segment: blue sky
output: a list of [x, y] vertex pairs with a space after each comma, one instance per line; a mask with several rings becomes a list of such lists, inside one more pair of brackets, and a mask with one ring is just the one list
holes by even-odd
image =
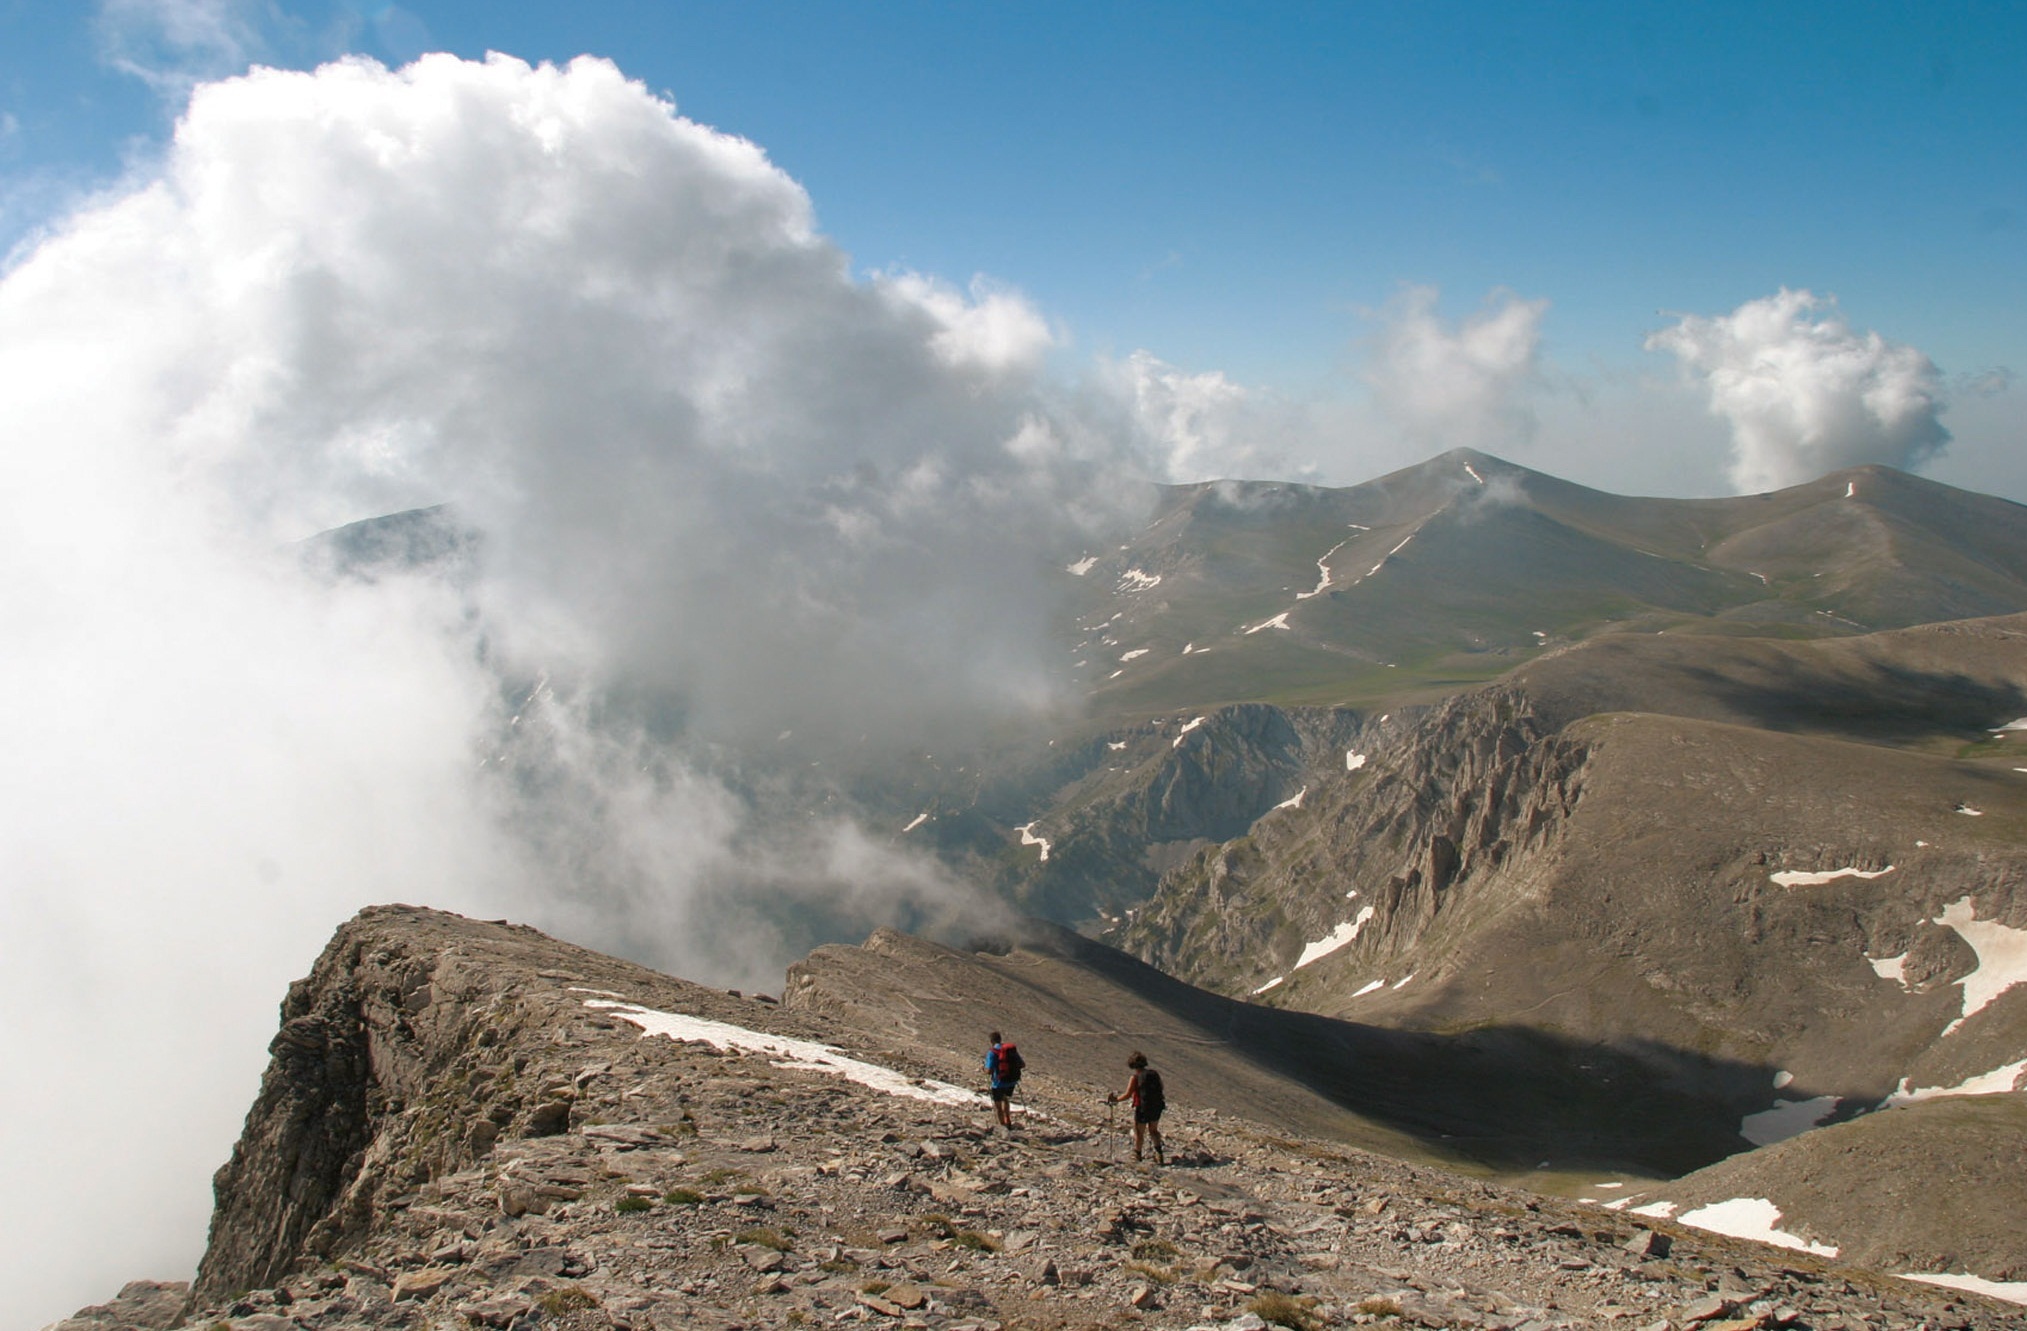
[[[1557, 376], [1665, 374], [1673, 367], [1641, 344], [1673, 314], [1717, 315], [1790, 286], [1837, 297], [1851, 326], [1921, 349], [1948, 377], [2027, 367], [2027, 78], [2027, 10], [2015, 5], [674, 4], [614, 0], [596, 5], [237, 3], [227, 0], [121, 0], [101, 6], [0, 1], [0, 233], [12, 242], [86, 189], [149, 157], [179, 104], [176, 73], [229, 74], [250, 60], [305, 67], [349, 50], [397, 64], [426, 49], [560, 61], [584, 52], [607, 56], [697, 120], [756, 141], [813, 196], [820, 223], [863, 269], [906, 267], [962, 283], [980, 272], [1023, 291], [1086, 357], [1149, 350], [1172, 365], [1307, 399], [1352, 393], [1376, 312], [1408, 286], [1436, 287], [1445, 318], [1463, 317], [1496, 288], [1550, 303], [1540, 320], [1541, 354]], [[205, 40], [163, 41], [178, 19]]]

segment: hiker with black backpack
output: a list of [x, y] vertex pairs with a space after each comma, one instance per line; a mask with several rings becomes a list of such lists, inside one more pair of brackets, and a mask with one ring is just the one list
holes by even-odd
[[1149, 1066], [1143, 1053], [1135, 1051], [1126, 1062], [1132, 1072], [1126, 1091], [1106, 1097], [1109, 1104], [1129, 1099], [1133, 1106], [1134, 1158], [1137, 1162], [1143, 1158], [1143, 1142], [1151, 1136], [1157, 1163], [1165, 1164], [1165, 1152], [1159, 1122], [1165, 1107], [1165, 1093], [1160, 1073]]
[[996, 1030], [989, 1033], [990, 1046], [985, 1057], [985, 1066], [990, 1082], [990, 1096], [998, 1124], [1012, 1132], [1011, 1101], [1025, 1065], [1022, 1056], [1013, 1042], [1003, 1040], [1000, 1032]]

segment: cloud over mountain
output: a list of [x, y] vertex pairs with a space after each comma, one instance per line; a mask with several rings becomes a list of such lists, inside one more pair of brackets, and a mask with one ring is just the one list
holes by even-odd
[[[757, 811], [772, 778], [715, 756], [792, 733], [811, 762], [864, 747], [901, 747], [1059, 701], [1046, 649], [1050, 561], [1130, 514], [1162, 460], [1068, 408], [1041, 375], [1049, 328], [1017, 292], [898, 273], [862, 278], [816, 229], [808, 197], [753, 144], [688, 121], [602, 60], [556, 68], [431, 56], [397, 72], [354, 59], [307, 74], [265, 70], [196, 89], [157, 179], [69, 218], [0, 280], [0, 674], [2, 853], [13, 868], [0, 909], [0, 991], [25, 1045], [0, 1073], [0, 1094], [37, 1110], [38, 1138], [5, 1137], [6, 1167], [44, 1196], [98, 1197], [5, 1238], [64, 1287], [188, 1260], [155, 1245], [202, 1231], [205, 1172], [222, 1158], [279, 990], [337, 918], [365, 902], [401, 898], [526, 917], [702, 975], [752, 976], [780, 962], [756, 888], [864, 920], [970, 908], [946, 874], [832, 817], [775, 836]], [[345, 521], [441, 502], [477, 537], [470, 576], [453, 581], [396, 570], [333, 579], [301, 556], [300, 538]], [[228, 40], [230, 7], [191, 5], [189, 44]], [[122, 1108], [144, 1093], [156, 1109], [139, 1125]]]
[[1415, 285], [1404, 290], [1380, 312], [1381, 326], [1372, 344], [1365, 375], [1380, 409], [1429, 448], [1468, 446], [1507, 448], [1533, 434], [1535, 418], [1530, 398], [1541, 379], [1540, 326], [1549, 304], [1545, 299], [1526, 300], [1507, 290], [1492, 291], [1478, 311], [1452, 324], [1437, 311], [1438, 290]]
[[1740, 491], [1760, 491], [1798, 483], [1838, 468], [1873, 462], [1911, 470], [1938, 455], [1951, 439], [1939, 418], [1946, 402], [1942, 377], [1934, 363], [1918, 349], [1851, 329], [1831, 299], [1784, 287], [1778, 294], [1745, 303], [1726, 316], [1686, 316], [1647, 338], [1647, 349], [1672, 354], [1707, 393], [1710, 412], [1727, 422], [1732, 434], [1731, 479]]

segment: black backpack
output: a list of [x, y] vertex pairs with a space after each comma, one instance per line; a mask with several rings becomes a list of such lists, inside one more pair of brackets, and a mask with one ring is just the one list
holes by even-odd
[[1014, 1043], [1006, 1042], [998, 1047], [997, 1056], [996, 1079], [1003, 1085], [1011, 1085], [1018, 1082], [1025, 1065], [1024, 1060]]
[[1144, 1068], [1139, 1071], [1139, 1107], [1143, 1113], [1156, 1114], [1165, 1109], [1165, 1094], [1161, 1075], [1154, 1068]]

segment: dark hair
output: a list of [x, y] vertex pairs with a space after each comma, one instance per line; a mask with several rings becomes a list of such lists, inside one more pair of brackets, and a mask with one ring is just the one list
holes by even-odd
[[1002, 1041], [1002, 1037], [1001, 1032], [994, 1030], [989, 1033], [989, 1040], [996, 1045]]
[[1137, 1069], [1141, 1069], [1147, 1067], [1147, 1059], [1143, 1053], [1136, 1051], [1127, 1060], [1127, 1066]]

